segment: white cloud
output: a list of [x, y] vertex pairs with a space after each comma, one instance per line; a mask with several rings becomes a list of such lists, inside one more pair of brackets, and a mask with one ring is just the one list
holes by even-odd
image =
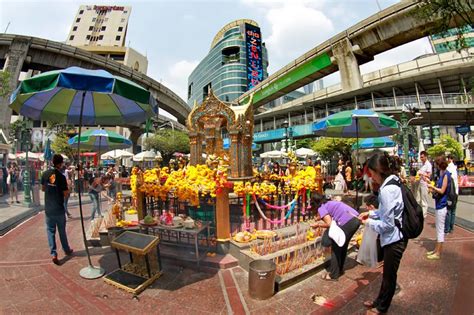
[[187, 81], [189, 76], [194, 69], [198, 65], [199, 61], [180, 60], [172, 64], [167, 68], [166, 73], [163, 77], [163, 84], [172, 90], [177, 94], [185, 101], [187, 101]]
[[265, 24], [269, 27], [262, 30], [268, 52], [269, 62], [269, 73], [276, 71], [328, 38], [333, 33], [334, 27], [332, 21], [323, 13], [322, 9], [326, 0], [313, 1], [305, 0], [294, 0], [290, 1], [284, 0], [241, 0], [242, 4], [260, 11], [265, 15], [265, 22], [260, 22], [261, 26]]
[[432, 49], [427, 37], [425, 37], [408, 43], [401, 46], [397, 47], [375, 56], [374, 60], [370, 62], [360, 66], [361, 74], [364, 74], [382, 69], [388, 67], [396, 65], [401, 63], [410, 61], [419, 56], [428, 53], [432, 53]]

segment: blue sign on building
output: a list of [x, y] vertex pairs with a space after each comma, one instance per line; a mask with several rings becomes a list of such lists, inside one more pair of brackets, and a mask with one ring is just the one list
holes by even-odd
[[[285, 139], [285, 128], [280, 128], [278, 129], [259, 132], [254, 133], [254, 143], [274, 142], [279, 141]], [[299, 125], [287, 128], [289, 129], [291, 128], [293, 138], [307, 137], [312, 135], [312, 124], [306, 124], [304, 125]]]

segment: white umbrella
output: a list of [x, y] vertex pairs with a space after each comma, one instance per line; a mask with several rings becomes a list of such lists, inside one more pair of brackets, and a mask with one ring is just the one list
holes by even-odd
[[[40, 155], [39, 153], [28, 152], [28, 159], [31, 160], [38, 160]], [[18, 158], [22, 159], [26, 159], [26, 152], [21, 152], [23, 153], [17, 154]]]
[[133, 156], [133, 161], [137, 162], [150, 161], [156, 160], [157, 158], [161, 158], [161, 154], [158, 152], [156, 153], [152, 151], [144, 151], [142, 152], [137, 154]]
[[[45, 160], [44, 157], [44, 153], [36, 153], [37, 157], [40, 161], [44, 161]], [[60, 155], [62, 156], [64, 160], [69, 160], [69, 157], [67, 155], [63, 154]]]
[[277, 151], [271, 151], [265, 152], [261, 154], [260, 155], [261, 158], [275, 158], [275, 159], [279, 158], [283, 158], [288, 156], [287, 153], [279, 151], [275, 150]]
[[[397, 153], [396, 147], [387, 147], [383, 148], [375, 148], [363, 149], [359, 149], [359, 155], [357, 159], [358, 163], [362, 163], [373, 155], [379, 153], [377, 154], [382, 154], [385, 152], [389, 153], [389, 155], [394, 155], [396, 151]], [[354, 157], [356, 157], [357, 156], [356, 151], [352, 151]]]
[[317, 155], [317, 153], [311, 149], [307, 148], [300, 148], [295, 151], [296, 156], [302, 158], [312, 157], [316, 155]]
[[133, 154], [129, 152], [124, 150], [117, 149], [105, 153], [101, 155], [101, 160], [118, 159], [133, 157]]

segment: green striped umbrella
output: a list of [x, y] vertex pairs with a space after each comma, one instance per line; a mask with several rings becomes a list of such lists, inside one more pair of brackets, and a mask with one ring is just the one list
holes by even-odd
[[[100, 129], [95, 130], [89, 130], [85, 132], [81, 133], [80, 137], [81, 149], [100, 152], [101, 151], [106, 150], [108, 151], [116, 149], [123, 149], [128, 148], [132, 146], [132, 141], [113, 131], [104, 130]], [[68, 144], [75, 148], [79, 147], [78, 146], [79, 140], [79, 136], [77, 135], [70, 139], [69, 138]]]

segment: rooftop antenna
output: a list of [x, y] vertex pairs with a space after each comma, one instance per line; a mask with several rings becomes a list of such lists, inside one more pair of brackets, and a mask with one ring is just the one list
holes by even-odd
[[5, 29], [4, 33], [6, 33], [8, 29], [11, 22], [9, 21]]
[[378, 0], [375, 0], [378, 7], [379, 11], [382, 11], [380, 4]]

